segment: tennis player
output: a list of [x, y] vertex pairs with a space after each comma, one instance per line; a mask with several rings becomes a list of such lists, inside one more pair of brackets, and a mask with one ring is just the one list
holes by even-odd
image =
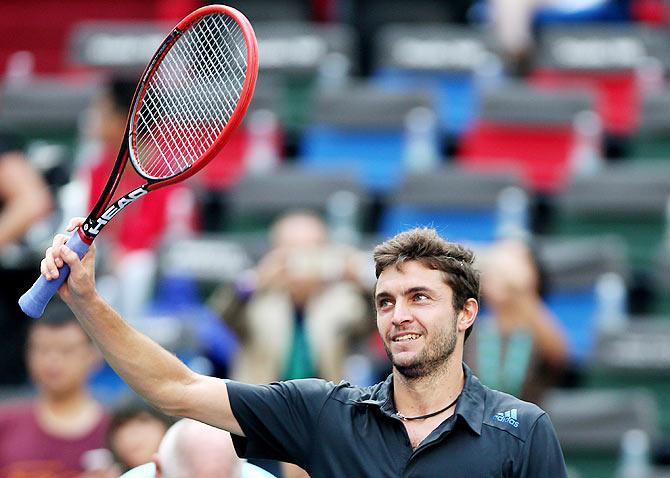
[[[414, 229], [401, 233], [374, 248], [377, 282], [374, 295], [378, 329], [393, 367], [391, 375], [383, 382], [367, 388], [309, 378], [257, 386], [197, 374], [164, 349], [126, 323], [97, 293], [94, 282], [94, 248], [81, 260], [64, 245], [67, 236], [57, 234], [41, 265], [41, 272], [51, 281], [64, 261], [71, 267], [71, 274], [59, 292], [103, 353], [106, 359], [131, 387], [165, 413], [192, 418], [231, 432], [239, 456], [272, 459], [295, 463], [314, 477], [468, 476], [543, 477], [561, 478], [567, 475], [561, 449], [548, 415], [535, 405], [483, 386], [462, 361], [463, 344], [477, 317], [479, 294], [479, 275], [473, 266], [474, 254], [461, 246], [444, 240], [432, 229]], [[69, 223], [69, 231], [83, 222], [79, 218]]]

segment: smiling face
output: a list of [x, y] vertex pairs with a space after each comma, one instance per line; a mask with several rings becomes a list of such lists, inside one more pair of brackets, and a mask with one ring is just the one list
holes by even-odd
[[[468, 301], [462, 311], [455, 311], [453, 304], [453, 294], [451, 289], [445, 282], [441, 271], [431, 269], [416, 261], [408, 261], [400, 267], [389, 267], [380, 274], [377, 284], [375, 296], [375, 304], [377, 315], [377, 325], [388, 356], [396, 371], [408, 378], [417, 378], [427, 376], [446, 364], [459, 345], [459, 338], [474, 320], [476, 313], [476, 300]], [[462, 351], [462, 337], [458, 349]]]

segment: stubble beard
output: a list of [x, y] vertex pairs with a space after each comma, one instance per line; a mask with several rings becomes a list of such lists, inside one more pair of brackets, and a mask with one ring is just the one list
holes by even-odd
[[388, 344], [384, 341], [384, 346], [386, 353], [394, 368], [403, 376], [408, 379], [417, 379], [427, 377], [444, 367], [455, 350], [457, 342], [457, 331], [456, 322], [454, 319], [452, 330], [447, 330], [435, 338], [435, 340], [428, 344], [412, 363], [404, 364], [398, 364], [395, 360]]

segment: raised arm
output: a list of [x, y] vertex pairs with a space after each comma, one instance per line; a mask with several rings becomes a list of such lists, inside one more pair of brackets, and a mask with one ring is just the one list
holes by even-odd
[[[58, 278], [58, 269], [65, 262], [70, 266], [71, 272], [68, 279], [59, 290], [59, 294], [72, 310], [86, 331], [97, 345], [107, 361], [128, 385], [152, 404], [167, 414], [193, 418], [242, 436], [241, 428], [232, 413], [224, 380], [195, 373], [174, 355], [149, 338], [132, 327], [102, 299], [95, 287], [94, 273], [95, 248], [91, 247], [82, 260], [64, 244], [68, 237], [64, 235], [57, 235], [41, 264], [41, 272], [48, 279]], [[70, 220], [67, 230], [72, 231], [82, 223], [82, 218]]]
[[4, 203], [0, 216], [0, 248], [21, 239], [32, 225], [49, 214], [52, 208], [52, 198], [46, 183], [40, 175], [20, 152], [8, 152], [1, 155], [0, 160], [0, 202]]

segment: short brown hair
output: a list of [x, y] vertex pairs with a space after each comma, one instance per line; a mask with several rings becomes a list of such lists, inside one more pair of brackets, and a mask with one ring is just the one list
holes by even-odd
[[[474, 266], [475, 255], [471, 250], [459, 244], [448, 241], [440, 237], [435, 229], [424, 227], [408, 230], [398, 234], [375, 247], [373, 254], [375, 265], [375, 274], [377, 279], [386, 268], [393, 266], [399, 266], [409, 261], [416, 261], [431, 269], [441, 271], [445, 282], [453, 290], [453, 306], [456, 311], [461, 310], [468, 298], [473, 298], [479, 302], [480, 296], [480, 273]], [[469, 337], [472, 326], [465, 331], [465, 338]]]

